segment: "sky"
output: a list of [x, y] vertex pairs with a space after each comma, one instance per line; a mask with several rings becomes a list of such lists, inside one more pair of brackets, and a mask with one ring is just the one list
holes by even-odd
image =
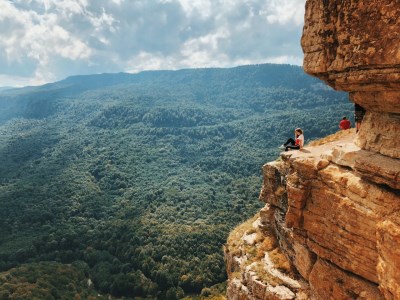
[[173, 70], [186, 68], [219, 67], [230, 67], [249, 64], [268, 63], [302, 64], [303, 55], [300, 45], [300, 40], [304, 19], [305, 0], [0, 0], [0, 86], [16, 86], [37, 85], [60, 80], [72, 75], [123, 72], [137, 73], [143, 70]]

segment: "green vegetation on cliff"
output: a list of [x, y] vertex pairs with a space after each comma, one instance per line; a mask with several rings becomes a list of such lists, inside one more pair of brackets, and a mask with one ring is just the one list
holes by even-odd
[[[112, 74], [72, 77], [60, 82], [43, 86], [2, 92], [0, 99], [0, 272], [23, 264], [23, 268], [43, 268], [42, 261], [54, 261], [64, 265], [72, 264], [80, 275], [91, 279], [97, 292], [118, 297], [157, 297], [161, 299], [177, 299], [224, 281], [226, 277], [221, 248], [233, 227], [253, 215], [260, 206], [257, 199], [261, 181], [261, 165], [279, 155], [276, 147], [293, 134], [293, 128], [300, 126], [305, 130], [306, 140], [322, 137], [337, 130], [338, 121], [342, 115], [351, 115], [351, 106], [344, 94], [328, 90], [314, 79], [304, 74], [301, 68], [287, 65], [259, 65], [225, 69], [209, 69], [149, 72], [137, 74]], [[0, 293], [7, 293], [6, 288], [1, 285]], [[58, 293], [69, 295], [69, 288]]]
[[6, 272], [0, 273], [0, 299], [16, 299], [20, 300], [43, 299], [106, 299], [105, 297], [99, 296], [93, 288], [91, 282], [87, 279], [78, 262], [72, 265], [68, 265], [52, 262], [43, 262], [41, 263], [33, 263], [19, 266]]

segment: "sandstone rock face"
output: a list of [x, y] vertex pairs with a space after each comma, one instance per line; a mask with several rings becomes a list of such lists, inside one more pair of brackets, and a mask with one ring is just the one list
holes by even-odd
[[375, 112], [367, 112], [361, 126], [359, 134], [355, 143], [363, 149], [379, 153], [389, 157], [400, 158], [400, 143], [397, 142], [400, 131], [400, 114]]
[[400, 217], [398, 214], [394, 214], [386, 219], [379, 223], [377, 231], [378, 235], [378, 245], [379, 260], [377, 270], [380, 281], [380, 287], [386, 299], [400, 299], [400, 266], [399, 262], [400, 252], [399, 246], [400, 242]]
[[[351, 182], [355, 180], [344, 176], [347, 182], [337, 177], [343, 171], [334, 172], [336, 179], [331, 176], [327, 177], [321, 172], [321, 180], [333, 182], [336, 190], [341, 186], [340, 191], [335, 191], [332, 197], [334, 208], [342, 207], [355, 213], [346, 223], [346, 234], [341, 234], [340, 241], [350, 232], [358, 235], [354, 226], [366, 223], [364, 219], [356, 219], [359, 209], [364, 210], [372, 235], [363, 234], [366, 241], [372, 242], [373, 247], [368, 250], [359, 248], [360, 241], [351, 237], [355, 244], [352, 248], [373, 264], [372, 268], [368, 267], [358, 268], [357, 263], [365, 264], [359, 259], [354, 260], [349, 257], [349, 251], [339, 260], [327, 255], [334, 247], [323, 248], [319, 254], [344, 269], [350, 271], [378, 284], [381, 291], [387, 299], [400, 299], [400, 256], [398, 251], [399, 245], [399, 223], [397, 218], [400, 186], [400, 143], [396, 142], [400, 127], [400, 1], [385, 0], [363, 1], [307, 0], [305, 22], [302, 40], [302, 45], [304, 52], [304, 68], [307, 73], [318, 77], [334, 88], [350, 92], [350, 100], [363, 106], [367, 112], [354, 143], [362, 149], [351, 151], [336, 149], [336, 158], [331, 156], [331, 162], [351, 169], [351, 176], [361, 178], [356, 189]], [[360, 196], [363, 204], [347, 202], [356, 198], [349, 194], [352, 190], [354, 195]], [[326, 221], [326, 213], [322, 218]], [[337, 207], [334, 203], [341, 203]]]
[[361, 1], [355, 0], [344, 1], [326, 0], [308, 0], [306, 4], [305, 22], [301, 44], [304, 52], [304, 68], [307, 73], [318, 77], [334, 88], [350, 92], [350, 100], [364, 107], [368, 112], [357, 140], [357, 144], [363, 149], [369, 150], [400, 159], [400, 143], [393, 142], [400, 129], [400, 32], [400, 1], [386, 0]]
[[323, 260], [319, 259], [314, 266], [311, 274], [310, 275], [310, 281], [313, 283], [311, 288], [316, 298], [323, 299], [383, 299], [381, 295], [374, 285], [357, 277], [347, 273], [331, 264]]
[[304, 51], [304, 68], [306, 72], [319, 77], [335, 88], [353, 92], [358, 91], [398, 91], [400, 82], [400, 50], [398, 46], [400, 41], [400, 2], [392, 0], [376, 0], [366, 1], [350, 0], [346, 1], [326, 0], [308, 0], [306, 4], [305, 24], [301, 43]]
[[[306, 146], [304, 150], [281, 153], [281, 160], [264, 165], [264, 178], [260, 198], [266, 205], [259, 213], [259, 222], [251, 221], [252, 227], [243, 225], [235, 230], [243, 230], [237, 237], [231, 236], [230, 240], [242, 241], [235, 247], [226, 247], [226, 258], [229, 277], [228, 286], [228, 299], [400, 299], [400, 220], [399, 159], [362, 149], [353, 143], [356, 134], [354, 129], [346, 132], [338, 132], [338, 139], [316, 146]], [[286, 259], [286, 273], [280, 278], [274, 270], [281, 270], [283, 266], [273, 266], [267, 257], [274, 257], [272, 253], [281, 253]], [[257, 241], [249, 244], [248, 240]], [[285, 278], [282, 285], [281, 278]]]
[[274, 215], [263, 213], [264, 218], [269, 218], [268, 224], [272, 226], [279, 241], [280, 248], [296, 271], [310, 286], [310, 293], [314, 299], [351, 299], [355, 298], [366, 299], [400, 299], [400, 254], [399, 250], [400, 236], [400, 221], [399, 160], [374, 152], [361, 149], [352, 142], [356, 134], [350, 131], [344, 139], [313, 147], [306, 147], [304, 151], [283, 152], [281, 162], [268, 163], [264, 167], [264, 183], [259, 199], [268, 203], [269, 209], [274, 211]]
[[[228, 299], [400, 299], [400, 52], [400, 0], [343, 1], [331, 0], [307, 0], [303, 36], [301, 42], [304, 52], [304, 68], [306, 72], [321, 79], [334, 88], [349, 92], [350, 100], [363, 106], [367, 111], [358, 134], [351, 130], [341, 132], [318, 143], [307, 146], [303, 150], [282, 153], [280, 160], [263, 165], [264, 180], [259, 199], [267, 204], [261, 211], [256, 243], [225, 248], [228, 272]], [[281, 277], [273, 270], [287, 270]], [[275, 255], [281, 259], [268, 260]]]
[[[229, 279], [227, 290], [227, 299], [241, 300], [258, 299], [262, 300], [279, 299], [309, 299], [309, 285], [297, 273], [293, 271], [287, 257], [282, 253], [273, 231], [273, 224], [269, 223], [274, 220], [275, 209], [267, 204], [262, 211], [253, 218], [236, 228], [230, 235], [227, 243], [224, 248], [227, 271]], [[248, 242], [248, 237], [253, 235], [257, 236], [250, 245]]]

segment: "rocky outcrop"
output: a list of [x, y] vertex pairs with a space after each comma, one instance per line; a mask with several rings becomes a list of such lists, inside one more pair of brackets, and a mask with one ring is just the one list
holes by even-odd
[[[304, 68], [306, 72], [321, 79], [334, 88], [350, 92], [350, 100], [363, 106], [367, 111], [359, 132], [344, 131], [297, 151], [282, 153], [281, 159], [263, 166], [264, 180], [259, 199], [266, 202], [266, 206], [259, 214], [259, 244], [243, 246], [244, 242], [232, 247], [232, 235], [225, 249], [229, 279], [228, 284], [228, 299], [329, 299], [400, 299], [400, 145], [398, 139], [400, 125], [400, 1], [384, 0], [363, 1], [307, 0], [302, 44], [304, 52]], [[277, 279], [268, 270], [269, 266], [263, 254], [268, 255], [271, 251], [282, 254], [287, 260], [286, 277], [299, 283], [298, 287]], [[263, 240], [276, 239], [276, 248], [266, 249], [262, 248]], [[290, 291], [283, 295], [266, 293], [284, 286]], [[259, 283], [255, 289], [249, 274], [255, 275]], [[258, 252], [258, 258], [252, 257], [249, 264], [249, 253]], [[250, 268], [258, 264], [256, 272]], [[241, 225], [237, 230], [242, 230], [247, 226]], [[268, 276], [259, 276], [266, 271]]]
[[[263, 166], [264, 182], [259, 198], [267, 204], [258, 215], [260, 221], [250, 228], [244, 224], [235, 230], [242, 233], [236, 236], [232, 233], [225, 249], [229, 274], [236, 273], [235, 281], [230, 277], [227, 299], [299, 299], [298, 293], [314, 299], [384, 299], [398, 299], [400, 290], [398, 274], [400, 270], [398, 244], [400, 236], [399, 222], [400, 198], [398, 189], [400, 169], [400, 160], [362, 149], [352, 142], [356, 135], [354, 130], [339, 133], [328, 142], [320, 141], [320, 145], [306, 146], [304, 150], [282, 153], [281, 159]], [[257, 252], [260, 257], [263, 253], [263, 248], [256, 243], [248, 244], [245, 237], [257, 229], [259, 231], [257, 240], [262, 244], [265, 239], [276, 239], [276, 248], [264, 249], [266, 254], [271, 250], [282, 253], [286, 257], [290, 272], [287, 276], [301, 283], [301, 289], [282, 283], [293, 293], [282, 298], [259, 297], [252, 292], [251, 282], [248, 278], [253, 266], [258, 264], [257, 270], [268, 270], [268, 264], [261, 259], [251, 258], [251, 253]], [[267, 279], [259, 280], [259, 287], [280, 286], [273, 280], [269, 280], [267, 275]], [[234, 296], [238, 290], [242, 291], [240, 298]], [[236, 247], [229, 246], [236, 243]]]
[[389, 98], [388, 105], [380, 106], [380, 111], [384, 107], [386, 112], [394, 112], [393, 104], [399, 109], [398, 96], [390, 93], [398, 90], [400, 75], [400, 50], [398, 46], [400, 38], [400, 2], [396, 0], [375, 0], [367, 1], [349, 0], [345, 1], [329, 0], [307, 0], [306, 5], [305, 21], [301, 43], [304, 51], [304, 68], [306, 72], [317, 76], [336, 89], [352, 92], [367, 91], [383, 92], [382, 96], [378, 93], [370, 94], [368, 102], [374, 98], [381, 99]]
[[[343, 214], [352, 213], [344, 221], [346, 234], [340, 234], [340, 238], [334, 236], [335, 245], [349, 233], [362, 237], [362, 241], [349, 235], [350, 246], [337, 249], [321, 241], [316, 241], [317, 247], [310, 241], [309, 245], [315, 252], [344, 270], [349, 271], [378, 285], [381, 292], [387, 299], [400, 299], [400, 279], [399, 275], [400, 257], [397, 250], [399, 246], [399, 226], [398, 217], [400, 197], [400, 145], [397, 141], [400, 128], [400, 1], [383, 0], [367, 1], [331, 1], [308, 0], [302, 42], [304, 53], [304, 71], [320, 78], [334, 88], [350, 92], [350, 99], [364, 107], [367, 112], [355, 143], [361, 149], [337, 149], [327, 158], [336, 165], [336, 170], [329, 167], [319, 173], [322, 181], [336, 190], [330, 199], [334, 200], [329, 208], [344, 208], [345, 212], [335, 217], [342, 220]], [[339, 200], [340, 206], [334, 206], [338, 196], [347, 198], [345, 202]], [[304, 228], [309, 232], [305, 221]], [[322, 218], [326, 222], [326, 213]], [[358, 225], [363, 232], [357, 230]], [[306, 211], [305, 216], [311, 216]], [[317, 250], [320, 245], [323, 249]]]
[[225, 255], [228, 275], [230, 279], [227, 290], [228, 299], [242, 300], [249, 299], [309, 299], [309, 286], [307, 282], [293, 270], [290, 263], [280, 247], [275, 235], [272, 231], [273, 225], [268, 223], [273, 219], [274, 211], [268, 204], [263, 210], [252, 219], [246, 222], [237, 228], [231, 233], [225, 246]]
[[304, 51], [304, 70], [308, 73], [318, 77], [337, 90], [349, 91], [352, 101], [364, 107], [368, 112], [364, 121], [363, 129], [356, 142], [361, 148], [392, 157], [400, 158], [400, 143], [393, 143], [400, 129], [400, 52], [400, 1], [384, 0], [362, 1], [308, 0], [306, 4], [305, 24], [301, 43]]

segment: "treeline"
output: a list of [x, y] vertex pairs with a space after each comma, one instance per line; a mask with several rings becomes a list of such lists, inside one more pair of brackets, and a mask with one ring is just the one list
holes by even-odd
[[[40, 262], [49, 261], [72, 267], [85, 279], [93, 282], [92, 289], [103, 294], [126, 298], [179, 299], [188, 294], [211, 294], [209, 287], [225, 281], [226, 277], [221, 248], [232, 228], [252, 215], [263, 205], [257, 201], [261, 180], [261, 166], [279, 155], [277, 146], [292, 136], [294, 127], [303, 127], [307, 141], [335, 132], [342, 115], [351, 115], [351, 106], [345, 95], [324, 88], [314, 79], [305, 75], [298, 66], [259, 65], [231, 69], [189, 70], [174, 72], [146, 72], [138, 75], [120, 74], [70, 78], [61, 82], [35, 89], [6, 92], [0, 100], [0, 178], [0, 272], [21, 266], [42, 269]], [[61, 284], [55, 286], [59, 296], [69, 297], [71, 290]], [[31, 280], [35, 283], [51, 280], [43, 275]], [[89, 289], [81, 295], [86, 298], [91, 293]], [[13, 107], [4, 102], [15, 99]], [[6, 295], [13, 296], [9, 288]]]

